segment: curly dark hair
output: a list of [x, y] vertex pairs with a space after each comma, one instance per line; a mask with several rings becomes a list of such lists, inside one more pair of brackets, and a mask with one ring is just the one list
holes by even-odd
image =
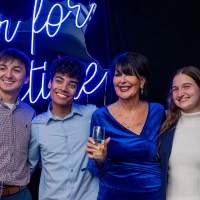
[[64, 56], [64, 57], [57, 59], [55, 59], [52, 63], [51, 67], [50, 68], [50, 78], [52, 81], [56, 73], [67, 74], [69, 77], [77, 79], [79, 83], [78, 86], [78, 90], [82, 86], [85, 80], [86, 75], [85, 68], [83, 64], [79, 59], [72, 56]]

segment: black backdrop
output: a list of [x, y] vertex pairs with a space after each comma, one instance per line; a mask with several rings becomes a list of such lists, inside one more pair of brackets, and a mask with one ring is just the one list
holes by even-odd
[[[165, 105], [171, 76], [174, 70], [181, 67], [189, 65], [200, 66], [200, 38], [200, 1], [196, 0], [127, 0], [100, 0], [96, 1], [98, 5], [95, 17], [89, 25], [88, 31], [86, 33], [86, 40], [88, 45], [88, 49], [92, 56], [96, 57], [105, 68], [109, 66], [110, 61], [116, 54], [128, 51], [137, 52], [145, 55], [150, 60], [151, 66], [151, 80], [149, 84], [149, 100], [159, 102]], [[113, 102], [116, 98], [113, 93], [108, 93], [113, 95], [107, 97], [107, 103]], [[102, 41], [98, 39], [102, 37]]]

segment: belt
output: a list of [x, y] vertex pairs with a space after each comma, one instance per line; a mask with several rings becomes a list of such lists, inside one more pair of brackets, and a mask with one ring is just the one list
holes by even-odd
[[3, 190], [2, 191], [2, 197], [5, 196], [11, 195], [15, 194], [19, 192], [23, 189], [27, 187], [28, 186], [4, 186]]

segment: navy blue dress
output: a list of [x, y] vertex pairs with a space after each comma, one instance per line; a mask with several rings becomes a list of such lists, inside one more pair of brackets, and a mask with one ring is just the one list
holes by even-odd
[[157, 149], [158, 131], [162, 122], [164, 113], [164, 109], [162, 105], [157, 103], [149, 103], [148, 115], [145, 123], [140, 135], [135, 134], [123, 126], [111, 115], [106, 106], [95, 111], [92, 118], [91, 129], [95, 125], [100, 125], [106, 127], [106, 138], [111, 136], [111, 140], [108, 146], [108, 155], [103, 168], [98, 167], [98, 164], [93, 160], [89, 160], [88, 168], [93, 175], [99, 176], [100, 180], [98, 200], [160, 200], [161, 174], [161, 170], [160, 165], [156, 159]]

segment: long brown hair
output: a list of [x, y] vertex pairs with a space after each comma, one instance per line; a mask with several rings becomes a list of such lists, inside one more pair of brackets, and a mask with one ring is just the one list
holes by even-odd
[[172, 83], [175, 76], [179, 74], [184, 74], [192, 78], [199, 87], [200, 89], [200, 69], [196, 67], [192, 66], [189, 66], [178, 69], [173, 75], [171, 81], [170, 87], [170, 91], [168, 97], [168, 109], [166, 119], [163, 123], [160, 130], [160, 134], [161, 134], [166, 130], [172, 127], [180, 117], [181, 115], [181, 109], [175, 105], [175, 104], [172, 98]]

